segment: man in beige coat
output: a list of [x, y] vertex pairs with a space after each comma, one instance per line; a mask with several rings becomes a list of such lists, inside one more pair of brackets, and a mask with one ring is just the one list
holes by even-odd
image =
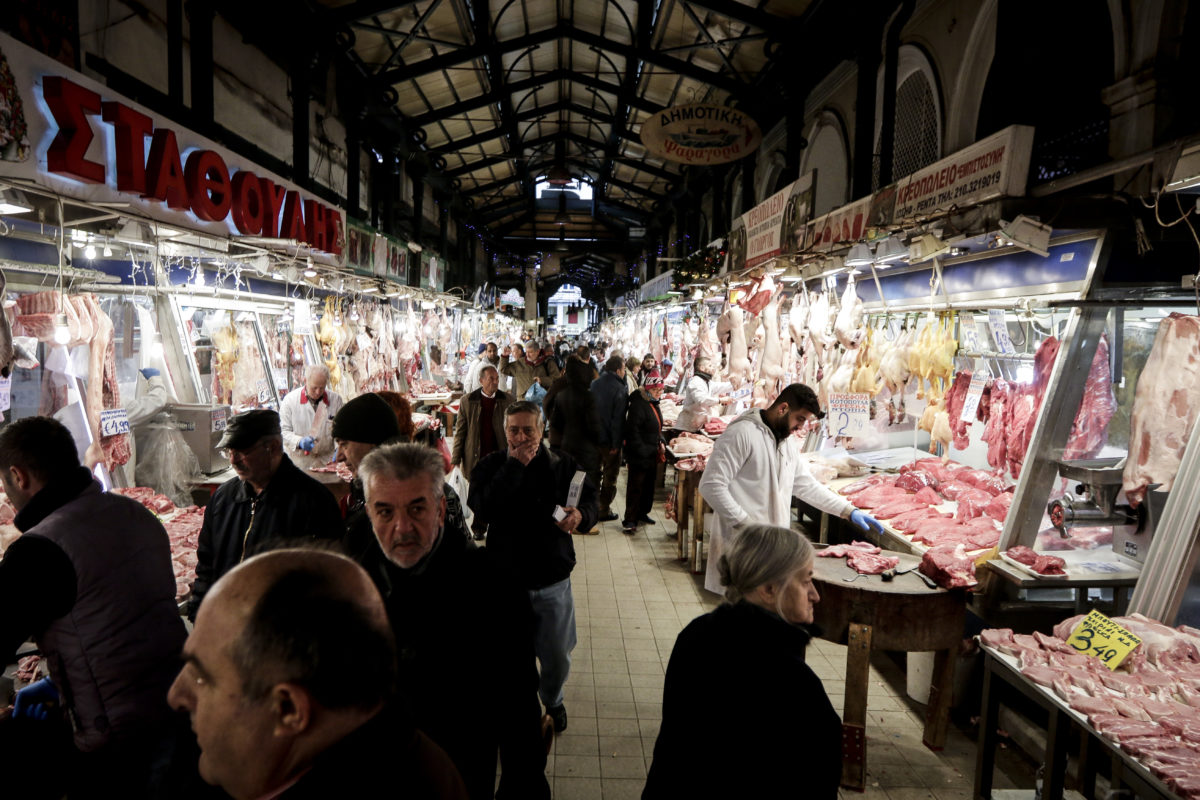
[[[464, 476], [469, 477], [476, 463], [484, 457], [507, 446], [504, 428], [504, 411], [514, 398], [506, 393], [498, 390], [499, 373], [492, 365], [485, 365], [479, 373], [480, 387], [462, 398], [454, 432], [451, 464], [460, 467]], [[484, 525], [472, 523], [474, 538], [478, 540], [484, 537]]]

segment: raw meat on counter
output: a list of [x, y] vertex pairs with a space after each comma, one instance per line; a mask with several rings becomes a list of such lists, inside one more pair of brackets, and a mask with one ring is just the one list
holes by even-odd
[[1024, 565], [1041, 575], [1066, 575], [1065, 562], [1062, 558], [1040, 554], [1025, 545], [1019, 545], [1010, 548], [1004, 552], [1007, 557]]
[[1200, 787], [1200, 694], [1196, 693], [1200, 675], [1200, 631], [1181, 626], [1175, 630], [1138, 614], [1113, 619], [1142, 639], [1142, 644], [1113, 672], [1096, 657], [1075, 652], [1065, 641], [1083, 615], [1072, 617], [1054, 627], [1054, 636], [1014, 634], [1010, 629], [991, 629], [981, 632], [979, 642], [1018, 659], [1021, 672], [1035, 682], [1053, 691], [1084, 715], [1099, 734], [1115, 742], [1183, 796], [1194, 797]]
[[719, 417], [710, 417], [704, 428], [704, 432], [710, 435], [718, 435], [724, 432], [728, 425], [726, 421]]
[[889, 570], [894, 570], [899, 564], [899, 557], [867, 553], [863, 551], [856, 550], [849, 553], [847, 559], [847, 564], [860, 574], [877, 575]]
[[706, 436], [688, 433], [683, 433], [669, 442], [668, 446], [675, 454], [691, 454], [708, 456], [712, 454], [714, 444], [713, 440]]
[[353, 473], [347, 465], [341, 462], [334, 462], [334, 463], [319, 467], [309, 467], [310, 471], [321, 473], [334, 473], [348, 483], [352, 481], [354, 477]]
[[1152, 349], [1138, 380], [1132, 412], [1128, 456], [1124, 471], [1123, 488], [1132, 506], [1140, 505], [1150, 484], [1160, 484], [1163, 492], [1171, 489], [1200, 406], [1200, 317], [1173, 313], [1160, 323]]
[[167, 496], [157, 492], [153, 488], [143, 487], [134, 487], [130, 488], [113, 488], [113, 492], [135, 500], [156, 514], [167, 514], [176, 510], [176, 506]]
[[935, 545], [923, 555], [919, 570], [942, 587], [948, 589], [973, 587], [976, 583], [974, 560], [968, 556], [964, 544]]
[[204, 517], [204, 509], [194, 506], [180, 511], [162, 521], [167, 532], [170, 543], [177, 590], [176, 600], [181, 600], [189, 594], [195, 578], [195, 569], [197, 561], [196, 551], [198, 546], [198, 540]]
[[832, 545], [817, 551], [817, 556], [822, 557], [843, 558], [852, 552], [862, 552], [872, 554], [880, 554], [881, 548], [868, 542], [856, 541], [846, 544]]

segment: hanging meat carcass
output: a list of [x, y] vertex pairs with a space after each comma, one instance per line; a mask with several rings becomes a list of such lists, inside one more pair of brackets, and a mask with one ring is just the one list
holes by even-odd
[[1082, 400], [1073, 423], [1063, 455], [1064, 460], [1092, 459], [1096, 457], [1107, 443], [1108, 435], [1108, 426], [1118, 407], [1112, 384], [1107, 336], [1102, 335], [1098, 343], [1097, 350], [1090, 368]]
[[736, 389], [752, 378], [751, 367], [748, 355], [748, 348], [745, 335], [743, 313], [741, 308], [735, 305], [730, 307], [722, 316], [729, 333], [729, 341], [727, 367], [727, 377]]
[[93, 295], [84, 295], [84, 301], [91, 316], [95, 321], [95, 335], [90, 343], [89, 358], [89, 369], [85, 409], [93, 440], [85, 454], [85, 464], [90, 468], [102, 462], [110, 470], [116, 466], [126, 464], [131, 456], [129, 434], [123, 433], [103, 436], [101, 431], [102, 411], [122, 407], [117, 379], [113, 327], [112, 321], [99, 307]]
[[841, 300], [841, 305], [835, 321], [834, 331], [838, 342], [845, 348], [851, 348], [858, 347], [865, 335], [866, 331], [863, 325], [864, 306], [855, 289], [855, 283], [852, 277], [848, 281]]
[[1151, 352], [1138, 379], [1132, 413], [1128, 457], [1123, 474], [1123, 487], [1131, 505], [1140, 505], [1150, 485], [1160, 483], [1162, 492], [1171, 490], [1200, 407], [1200, 317], [1173, 313], [1160, 323]]

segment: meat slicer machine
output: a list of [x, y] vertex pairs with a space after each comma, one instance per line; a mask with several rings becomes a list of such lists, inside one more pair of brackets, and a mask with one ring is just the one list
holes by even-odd
[[1144, 500], [1136, 509], [1128, 505], [1117, 505], [1116, 500], [1123, 482], [1123, 460], [1114, 458], [1103, 459], [1058, 461], [1058, 472], [1064, 479], [1078, 482], [1073, 491], [1049, 502], [1047, 510], [1051, 523], [1063, 538], [1069, 538], [1071, 528], [1080, 527], [1113, 526], [1113, 552], [1122, 557], [1143, 564], [1148, 553], [1158, 518], [1166, 501], [1166, 493], [1155, 491], [1157, 484], [1150, 487]]

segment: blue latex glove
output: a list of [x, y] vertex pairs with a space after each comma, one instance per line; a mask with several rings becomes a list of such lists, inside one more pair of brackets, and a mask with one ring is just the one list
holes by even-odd
[[315, 448], [315, 441], [313, 437], [309, 436], [299, 440], [298, 449], [307, 453], [311, 453]]
[[14, 705], [13, 716], [37, 720], [47, 720], [50, 715], [49, 703], [56, 703], [59, 699], [59, 694], [51, 679], [47, 677], [40, 680], [19, 691], [16, 697]]
[[141, 370], [140, 371], [143, 376], [148, 380], [161, 374], [160, 370], [152, 367], [148, 367]]
[[881, 523], [873, 517], [860, 510], [856, 509], [850, 514], [850, 521], [855, 525], [865, 531], [869, 531], [873, 529], [876, 533], [881, 534], [884, 532]]

